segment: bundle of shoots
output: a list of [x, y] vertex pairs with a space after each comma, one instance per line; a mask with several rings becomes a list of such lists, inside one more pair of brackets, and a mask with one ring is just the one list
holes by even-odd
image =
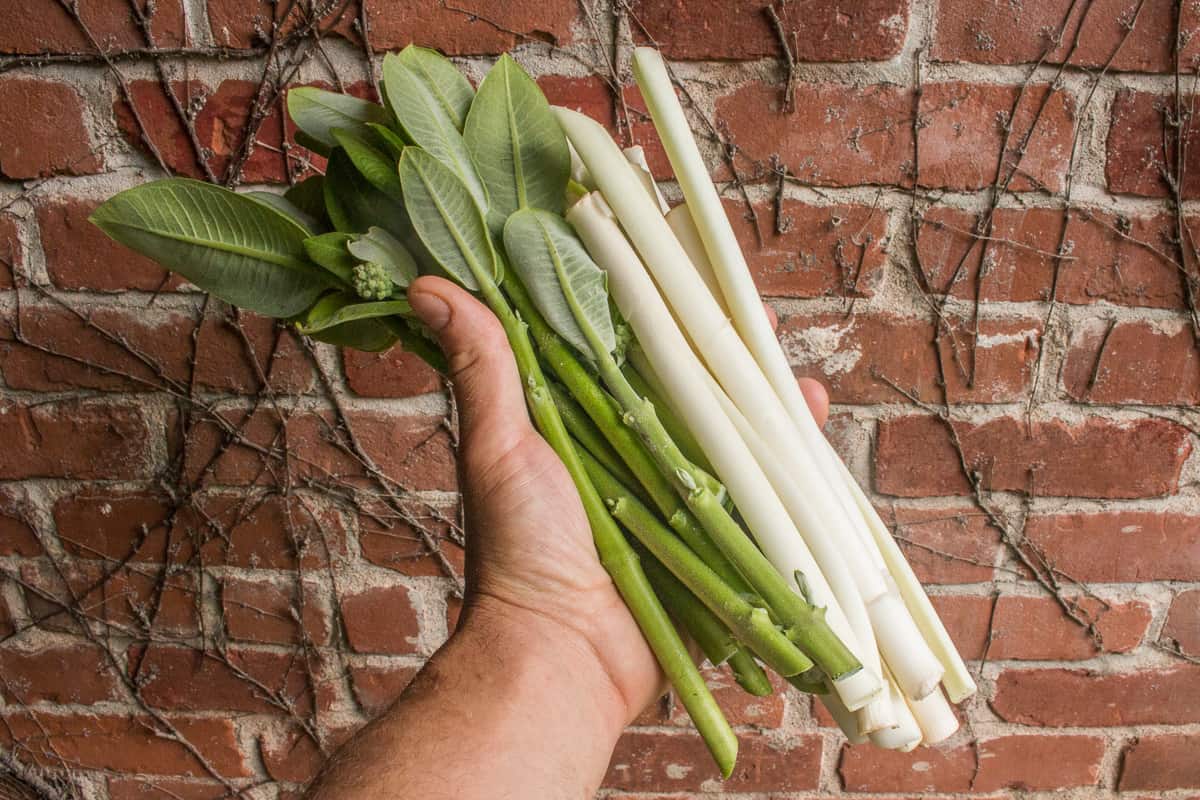
[[941, 687], [958, 703], [975, 687], [888, 529], [817, 428], [787, 367], [658, 53], [638, 49], [634, 70], [687, 202], [670, 209], [637, 147], [623, 152], [601, 125], [578, 113], [551, 108], [533, 80], [505, 54], [475, 90], [452, 63], [434, 51], [412, 46], [383, 58], [383, 105], [314, 88], [292, 89], [287, 107], [304, 145], [328, 157], [327, 169], [282, 193], [236, 192], [191, 180], [167, 179], [128, 189], [101, 206], [91, 219], [108, 234], [235, 306], [286, 321], [302, 334], [340, 347], [377, 351], [399, 345], [442, 370], [444, 360], [405, 300], [407, 287], [421, 273], [453, 280], [491, 307], [509, 340], [534, 424], [563, 462], [581, 497], [598, 555], [725, 777], [736, 764], [737, 741], [684, 643], [690, 636], [715, 668], [727, 665], [739, 685], [756, 696], [773, 691], [768, 670], [824, 700], [850, 739], [902, 750], [942, 740], [958, 727]]

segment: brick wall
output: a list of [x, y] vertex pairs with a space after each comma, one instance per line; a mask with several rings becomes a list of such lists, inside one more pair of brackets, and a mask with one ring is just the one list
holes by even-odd
[[[746, 798], [1069, 792], [1083, 798], [1200, 788], [1200, 467], [1193, 453], [1200, 385], [1194, 297], [1200, 147], [1189, 147], [1195, 44], [1191, 4], [1180, 21], [1167, 0], [895, 0], [776, 2], [777, 29], [761, 0], [640, 0], [593, 2], [366, 0], [317, 21], [293, 15], [279, 29], [275, 57], [300, 64], [285, 80], [372, 91], [364, 56], [415, 41], [445, 50], [479, 79], [495, 54], [513, 46], [553, 101], [582, 108], [647, 146], [656, 169], [666, 169], [635, 90], [610, 93], [610, 58], [625, 84], [630, 43], [655, 37], [676, 65], [760, 284], [781, 316], [780, 334], [799, 374], [824, 377], [836, 403], [829, 432], [896, 530], [982, 685], [961, 733], [942, 747], [906, 755], [850, 748], [803, 694], [748, 699], [721, 673], [711, 675], [743, 741], [739, 770], [724, 789]], [[106, 241], [84, 221], [108, 194], [171, 170], [248, 184], [281, 184], [311, 167], [282, 126], [273, 85], [261, 86], [270, 2], [162, 0], [141, 21], [124, 0], [80, 0], [77, 20], [55, 0], [8, 2], [0, 34], [0, 748], [45, 785], [65, 778], [81, 798], [144, 798], [295, 797], [329, 750], [391, 701], [453, 626], [462, 561], [449, 407], [439, 379], [409, 356], [311, 349], [267, 321], [230, 312]], [[678, 706], [649, 709], [619, 744], [605, 792], [622, 800], [715, 795], [723, 789]]]

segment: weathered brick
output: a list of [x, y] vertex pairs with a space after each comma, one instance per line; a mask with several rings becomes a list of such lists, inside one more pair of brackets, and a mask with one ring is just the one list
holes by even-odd
[[1123, 512], [1043, 514], [1031, 516], [1026, 527], [1026, 539], [1063, 573], [1083, 582], [1141, 582], [1158, 580], [1200, 581], [1200, 517], [1176, 513], [1128, 511]]
[[151, 800], [157, 796], [164, 796], [182, 800], [221, 800], [228, 797], [228, 791], [223, 784], [213, 781], [202, 782], [187, 780], [152, 778], [120, 778], [112, 777], [107, 780], [108, 800]]
[[20, 234], [16, 223], [10, 214], [0, 214], [0, 289], [8, 289], [14, 287], [14, 271], [20, 272], [23, 265], [23, 252]]
[[383, 712], [392, 705], [416, 675], [418, 668], [407, 666], [387, 666], [366, 665], [349, 667], [352, 688], [355, 698], [369, 717], [373, 717]]
[[[35, 55], [46, 53], [92, 53], [96, 50], [77, 22], [57, 0], [23, 0], [7, 9], [5, 24], [0, 30], [0, 53]], [[90, 0], [78, 4], [79, 18], [97, 42], [108, 52], [148, 47], [149, 43], [138, 27], [127, 0]], [[146, 0], [137, 3], [143, 13], [149, 12], [150, 32], [156, 47], [179, 47], [186, 43], [185, 24], [181, 0], [163, 0], [151, 3]]]
[[950, 748], [925, 748], [909, 754], [867, 746], [843, 748], [839, 768], [845, 790], [855, 792], [989, 792], [1003, 789], [1044, 790], [1094, 785], [1098, 779], [1100, 762], [1104, 752], [1104, 741], [1100, 736], [1006, 736], [979, 741], [974, 747], [968, 744]]
[[[282, 733], [266, 738], [262, 747], [264, 765], [269, 775], [277, 781], [305, 784], [314, 779], [326, 759], [319, 744], [306, 732], [294, 728]], [[325, 745], [330, 751], [334, 750], [354, 732], [355, 728], [337, 727], [326, 739]]]
[[949, 584], [987, 582], [992, 581], [1000, 538], [999, 532], [987, 522], [987, 518], [973, 509], [949, 508], [914, 508], [891, 507], [879, 509], [882, 520], [893, 528], [894, 535], [918, 578], [924, 584]]
[[165, 562], [173, 559], [186, 560], [192, 551], [188, 537], [167, 530], [166, 522], [170, 510], [165, 496], [149, 493], [112, 493], [101, 491], [85, 490], [59, 498], [53, 506], [53, 516], [58, 535], [65, 549], [74, 555], [85, 558], [103, 558], [118, 561], [142, 561]]
[[[360, 515], [359, 545], [364, 558], [374, 564], [414, 576], [439, 576], [444, 574], [440, 561], [411, 523], [398, 519], [393, 509], [367, 506]], [[459, 525], [457, 509], [451, 506], [428, 506], [415, 504], [408, 511], [433, 539], [442, 555], [461, 573], [465, 566], [465, 555], [463, 547], [451, 537], [451, 525]]]
[[16, 624], [11, 611], [8, 606], [8, 601], [0, 594], [0, 639], [5, 639], [13, 635], [16, 630]]
[[1136, 672], [1104, 674], [1085, 670], [1046, 669], [1004, 670], [997, 679], [992, 708], [1005, 721], [1027, 725], [1055, 727], [1103, 727], [1148, 724], [1186, 724], [1200, 721], [1200, 666], [1184, 665], [1170, 668], [1143, 668]]
[[[812, 62], [881, 61], [898, 55], [908, 32], [909, 0], [867, 0], [863, 2], [846, 2], [842, 0], [820, 0], [799, 5], [780, 4], [763, 0], [741, 0], [731, 3], [719, 0], [635, 0], [630, 7], [653, 43], [660, 47], [666, 57], [676, 60], [738, 60], [783, 56], [778, 34], [767, 15], [767, 7], [773, 7], [782, 23], [793, 57], [800, 61]], [[646, 42], [638, 26], [634, 26], [635, 39]]]
[[[212, 0], [206, 3], [209, 25], [217, 45], [242, 49], [267, 46], [273, 25], [278, 22], [279, 33], [285, 36], [294, 32], [299, 24], [310, 21], [311, 11], [294, 5], [281, 6], [265, 0]], [[358, 4], [356, 0], [347, 4], [342, 3], [317, 7], [325, 10], [316, 22], [324, 37], [333, 35], [357, 39], [353, 33], [353, 21], [358, 17]], [[283, 7], [290, 11], [286, 20], [280, 20]]]
[[195, 323], [188, 315], [172, 313], [160, 321], [148, 321], [145, 314], [120, 308], [96, 308], [82, 316], [64, 308], [25, 306], [18, 317], [7, 315], [0, 319], [0, 371], [9, 387], [39, 391], [62, 391], [80, 388], [116, 391], [152, 391], [173, 382], [183, 387], [190, 372], [191, 338]]
[[151, 471], [146, 451], [146, 442], [163, 435], [162, 429], [151, 423], [140, 408], [125, 404], [106, 404], [66, 400], [33, 404], [0, 403], [0, 441], [5, 442], [6, 458], [0, 460], [0, 479], [19, 479], [41, 477], [112, 480], [116, 479], [146, 477]]
[[760, 294], [770, 297], [808, 298], [826, 296], [871, 297], [882, 280], [887, 248], [887, 211], [863, 205], [816, 206], [785, 197], [780, 208], [784, 233], [778, 231], [773, 203], [759, 202], [753, 206], [758, 219], [757, 228], [744, 203], [728, 199], [723, 204], [745, 254]]
[[234, 640], [280, 644], [300, 644], [307, 641], [319, 647], [328, 644], [331, 628], [329, 617], [315, 585], [305, 582], [302, 589], [296, 585], [281, 585], [271, 582], [228, 577], [222, 582], [221, 598], [224, 620], [228, 634]]
[[420, 624], [409, 591], [401, 586], [369, 588], [354, 592], [343, 593], [339, 599], [341, 612], [350, 646], [356, 652], [401, 655], [410, 655], [419, 653], [416, 641], [420, 633]]
[[[1171, 40], [1175, 37], [1173, 4], [1168, 0], [1147, 0], [1144, 5], [1134, 0], [1100, 0], [1085, 7], [1066, 0], [1043, 0], [1037, 3], [1005, 3], [992, 0], [961, 0], [937, 4], [933, 59], [989, 64], [1062, 63], [1089, 68], [1104, 67], [1117, 71], [1166, 72], [1174, 69]], [[1195, 34], [1197, 25], [1195, 10], [1183, 5], [1181, 63], [1191, 63], [1197, 52]], [[1136, 14], [1136, 24], [1127, 31]]]
[[293, 570], [299, 568], [310, 569], [325, 566], [332, 557], [342, 557], [346, 552], [346, 529], [342, 517], [323, 502], [312, 497], [269, 495], [263, 498], [248, 499], [238, 495], [210, 494], [200, 500], [201, 518], [195, 521], [195, 532], [205, 541], [204, 552], [207, 561], [242, 567]]
[[85, 121], [83, 100], [68, 84], [34, 79], [8, 78], [0, 80], [0, 108], [23, 109], [21, 113], [6, 114], [0, 120], [0, 174], [10, 179], [28, 179], [58, 174], [77, 175], [93, 174], [103, 169], [102, 160], [90, 141]]
[[100, 201], [79, 198], [50, 196], [37, 201], [35, 208], [47, 272], [52, 282], [61, 289], [120, 292], [132, 289], [146, 291], [175, 290], [184, 284], [183, 280], [167, 272], [152, 260], [116, 243], [87, 220]]
[[28, 511], [22, 502], [10, 491], [0, 489], [0, 556], [21, 556], [34, 557], [42, 554], [42, 546], [30, 522]]
[[[1112, 105], [1105, 169], [1108, 187], [1111, 192], [1156, 197], [1168, 195], [1168, 185], [1164, 175], [1174, 173], [1177, 158], [1175, 150], [1176, 144], [1164, 130], [1166, 115], [1174, 115], [1175, 102], [1172, 95], [1125, 89], [1118, 91]], [[1183, 132], [1185, 154], [1181, 191], [1183, 198], [1200, 198], [1200, 155], [1197, 151], [1200, 140], [1200, 130], [1188, 122]], [[1182, 107], [1187, 108], [1195, 101], [1192, 97], [1184, 96], [1181, 100]]]
[[360, 396], [394, 398], [407, 398], [439, 391], [442, 386], [438, 373], [418, 357], [396, 346], [382, 353], [372, 353], [348, 349], [342, 349], [343, 367], [347, 383], [351, 390]]
[[[692, 734], [659, 734], [629, 730], [617, 743], [604, 783], [607, 788], [630, 791], [683, 792], [704, 790], [709, 782], [719, 778], [716, 769], [702, 739]], [[726, 792], [788, 792], [816, 789], [820, 774], [821, 738], [813, 733], [792, 738], [790, 746], [774, 746], [761, 735], [744, 733], [740, 737], [738, 762], [731, 777], [720, 786]]]
[[579, 21], [580, 7], [570, 0], [510, 0], [504, 3], [490, 3], [483, 0], [468, 0], [452, 4], [429, 0], [409, 0], [402, 15], [386, 0], [365, 0], [372, 44], [378, 49], [398, 49], [412, 43], [437, 49], [448, 55], [487, 55], [501, 53], [529, 40], [565, 45], [573, 41], [572, 28]]
[[[940, 375], [946, 375], [946, 390], [952, 402], [991, 403], [1016, 401], [1026, 395], [1037, 359], [1042, 326], [1038, 318], [979, 319], [977, 340], [972, 322], [946, 317], [955, 334], [942, 333], [941, 370], [933, 339], [935, 327], [931, 320], [881, 313], [860, 313], [848, 316], [842, 313], [802, 314], [781, 319], [778, 334], [797, 375], [815, 377], [825, 382], [834, 403], [867, 404], [904, 400], [891, 383], [926, 399], [941, 399]], [[972, 372], [969, 382], [961, 364]]]
[[1184, 654], [1191, 656], [1200, 656], [1200, 590], [1192, 590], [1178, 593], [1172, 601], [1167, 620], [1162, 631], [1161, 638], [1175, 643]]
[[[1123, 305], [1183, 309], [1183, 288], [1177, 267], [1163, 256], [1174, 258], [1171, 240], [1174, 223], [1168, 214], [1128, 216], [1093, 210], [1072, 210], [1064, 233], [1065, 214], [1060, 210], [1045, 208], [999, 208], [994, 211], [987, 247], [973, 232], [977, 230], [978, 215], [945, 206], [935, 206], [924, 212], [918, 235], [919, 265], [930, 291], [969, 300], [1037, 302], [1048, 300], [1057, 279], [1057, 301], [1081, 306], [1102, 301]], [[986, 257], [987, 268], [980, 284], [980, 268]], [[1064, 258], [1056, 258], [1061, 246]]]
[[1065, 390], [1076, 401], [1102, 404], [1195, 405], [1200, 402], [1200, 354], [1190, 325], [1183, 321], [1124, 321], [1111, 323], [1099, 319], [1086, 321], [1074, 327], [1062, 378]]
[[[785, 712], [787, 684], [772, 673], [771, 678], [775, 689], [774, 693], [765, 697], [752, 696], [738, 685], [727, 667], [715, 667], [706, 663], [700, 671], [731, 726], [754, 726], [761, 729], [778, 728], [783, 725]], [[691, 728], [693, 724], [686, 710], [676, 696], [668, 696], [646, 708], [634, 722], [634, 726], [670, 726]]]
[[248, 312], [238, 313], [236, 322], [223, 316], [207, 315], [202, 322], [196, 342], [194, 375], [197, 384], [219, 391], [253, 394], [264, 388], [259, 376], [264, 374], [273, 392], [284, 393], [303, 393], [311, 388], [315, 380], [313, 367], [293, 333], [274, 320]]
[[[717, 112], [725, 121], [743, 157], [752, 160], [761, 174], [771, 154], [778, 154], [789, 171], [803, 182], [820, 185], [893, 184], [907, 187], [913, 181], [912, 91], [889, 85], [861, 87], [832, 84], [802, 84], [796, 89], [796, 112], [781, 112], [779, 88], [753, 82], [717, 99]], [[1025, 191], [1043, 186], [1053, 191], [1061, 190], [1073, 135], [1075, 110], [1072, 100], [1060, 90], [1042, 104], [1049, 87], [1034, 84], [1021, 93], [1019, 87], [951, 82], [925, 84], [920, 98], [919, 183], [923, 186], [956, 190], [976, 190], [993, 184], [1004, 149], [1003, 176], [1011, 171], [1035, 117], [1037, 121], [1017, 174], [1008, 185], [1013, 191]], [[1007, 140], [998, 119], [1013, 116], [1012, 132]]]
[[291, 704], [298, 713], [306, 713], [313, 708], [312, 690], [305, 668], [304, 658], [282, 653], [229, 649], [227, 664], [218, 653], [165, 645], [150, 645], [130, 657], [130, 670], [134, 680], [140, 682], [142, 699], [156, 707], [169, 710], [192, 711], [219, 710], [263, 713], [279, 709], [281, 701]]
[[28, 705], [38, 703], [73, 704], [88, 705], [108, 701], [119, 701], [123, 696], [114, 666], [99, 647], [82, 642], [74, 645], [55, 645], [32, 649], [9, 647], [0, 648], [0, 670], [4, 677], [0, 692], [8, 702]]
[[[104, 770], [121, 773], [193, 776], [207, 776], [205, 766], [187, 747], [165, 735], [156, 735], [155, 730], [167, 733], [152, 718], [93, 714], [56, 713], [8, 710], [3, 714], [6, 725], [0, 726], [0, 744], [11, 749], [14, 740], [44, 742], [45, 746], [22, 748], [22, 756], [39, 765], [54, 768], [65, 762], [76, 768]], [[228, 778], [244, 778], [252, 776], [238, 745], [234, 723], [229, 719], [172, 717], [171, 724], [195, 749], [212, 768]]]
[[[1004, 417], [983, 423], [954, 422], [967, 466], [979, 474], [983, 488], [994, 491], [1024, 491], [1036, 496], [1072, 496], [1106, 498], [1128, 498], [1160, 496], [1177, 492], [1180, 470], [1191, 449], [1186, 429], [1160, 418], [1123, 424], [1095, 417], [1079, 424], [1057, 420], [1032, 423], [1030, 434], [1021, 418]], [[875, 485], [881, 493], [908, 497], [970, 493], [970, 488], [946, 425], [932, 416], [912, 415], [880, 421], [876, 457]], [[1140, 468], [1135, 472], [1112, 469], [1116, 463], [1137, 463]]]
[[[1100, 602], [1088, 597], [1074, 598], [1077, 614], [1095, 624], [1100, 641], [1093, 640], [1087, 630], [1067, 617], [1054, 599], [1046, 597], [1003, 596], [997, 599], [975, 595], [936, 595], [932, 599], [964, 659], [981, 659], [985, 655], [990, 660], [1080, 660], [1090, 658], [1102, 652], [1129, 652], [1139, 645], [1151, 620], [1151, 609], [1143, 602], [1115, 603], [1106, 608]], [[989, 621], [992, 640], [988, 645]]]
[[1195, 758], [1200, 749], [1200, 735], [1182, 734], [1145, 735], [1137, 737], [1124, 752], [1118, 786], [1121, 791], [1145, 790], [1193, 789], [1200, 785], [1200, 759]]

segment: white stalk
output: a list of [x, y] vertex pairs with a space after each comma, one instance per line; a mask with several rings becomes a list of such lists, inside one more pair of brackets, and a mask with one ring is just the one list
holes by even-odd
[[941, 680], [951, 703], [958, 703], [975, 693], [977, 687], [958, 651], [919, 581], [887, 527], [879, 517], [869, 499], [844, 464], [836, 460], [842, 474], [843, 484], [847, 486], [867, 523], [871, 535], [908, 611], [921, 633], [927, 645], [945, 670]]
[[[816, 696], [828, 711], [851, 745], [858, 745], [868, 742], [868, 737], [860, 732], [858, 723], [855, 716], [855, 712], [850, 712], [845, 706], [836, 692], [830, 692]], [[886, 698], [886, 693], [881, 692], [879, 696]]]
[[626, 158], [634, 168], [635, 173], [647, 191], [659, 206], [661, 212], [665, 215], [670, 211], [670, 207], [654, 179], [652, 172], [646, 159], [643, 147], [639, 145], [624, 148], [623, 152]]
[[937, 689], [924, 698], [917, 700], [906, 697], [910, 710], [917, 722], [922, 734], [922, 744], [933, 745], [945, 740], [955, 733], [959, 727], [959, 721], [953, 709], [947, 701], [941, 690]]
[[685, 202], [676, 206], [666, 214], [668, 224], [706, 285], [726, 316], [729, 316], [729, 311], [711, 263], [704, 248], [695, 222]]
[[922, 732], [899, 687], [885, 665], [885, 680], [888, 696], [895, 709], [898, 722], [896, 726], [871, 733], [869, 737], [872, 742], [881, 748], [909, 752], [922, 743]]
[[[705, 370], [688, 345], [636, 252], [625, 238], [603, 199], [594, 193], [572, 207], [567, 216], [595, 261], [608, 273], [610, 294], [636, 335], [647, 359], [724, 483], [764, 554], [789, 583], [797, 570], [807, 578], [812, 603], [826, 606], [827, 619], [835, 634], [851, 649], [852, 631], [817, 564], [757, 461], [705, 383]], [[850, 676], [833, 684], [848, 708], [857, 709], [882, 689], [879, 678], [862, 668]], [[617, 150], [615, 162], [591, 165], [593, 174], [620, 172], [625, 179], [622, 188], [636, 194], [641, 203], [662, 226], [670, 243], [679, 246]], [[600, 129], [614, 149], [611, 139]], [[588, 160], [585, 147], [580, 152]]]
[[568, 141], [568, 146], [571, 162], [570, 175], [570, 179], [590, 190], [594, 190], [596, 186], [587, 168], [582, 161], [573, 146]]
[[[787, 469], [806, 490], [806, 501], [822, 524], [804, 536], [835, 536], [867, 607], [887, 593], [882, 575], [867, 562], [851, 519], [832, 493], [822, 489], [832, 484], [817, 465], [776, 393], [705, 285], [680, 244], [639, 185], [617, 147], [603, 127], [583, 115], [556, 108], [559, 121], [599, 185], [632, 242], [694, 344], [717, 380]], [[925, 645], [918, 635], [897, 651], [882, 649], [882, 655], [901, 663], [908, 648], [915, 652]], [[912, 690], [921, 697], [940, 677], [940, 671], [923, 677]], [[759, 314], [765, 314], [756, 298]]]

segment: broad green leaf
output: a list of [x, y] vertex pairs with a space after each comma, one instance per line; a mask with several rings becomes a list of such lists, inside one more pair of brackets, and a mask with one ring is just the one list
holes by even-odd
[[402, 156], [399, 169], [406, 205], [412, 211], [411, 222], [419, 238], [435, 261], [451, 277], [469, 289], [478, 291], [481, 281], [494, 282], [499, 279], [499, 262], [482, 213], [459, 176], [427, 152], [415, 147], [408, 147]]
[[249, 191], [242, 194], [264, 204], [303, 227], [307, 235], [314, 235], [322, 231], [321, 222], [296, 206], [283, 195], [262, 191]]
[[460, 118], [455, 115], [454, 106], [446, 100], [452, 92], [433, 82], [443, 77], [412, 66], [413, 58], [389, 53], [383, 61], [383, 72], [386, 79], [385, 87], [393, 113], [407, 138], [459, 175], [479, 208], [487, 209], [489, 204], [487, 192], [468, 151], [460, 130], [467, 109], [462, 109], [464, 117]]
[[368, 317], [322, 326], [322, 322], [351, 305], [362, 305], [355, 296], [336, 293], [323, 296], [297, 323], [297, 328], [302, 330], [308, 323], [316, 327], [306, 333], [310, 338], [338, 346], [370, 352], [386, 351], [400, 339], [398, 334], [386, 317]]
[[513, 269], [552, 328], [588, 358], [592, 358], [597, 345], [611, 353], [617, 343], [609, 308], [605, 274], [592, 260], [581, 242], [567, 223], [558, 214], [536, 209], [524, 209], [510, 216], [504, 227], [504, 245]]
[[322, 175], [313, 175], [288, 188], [282, 195], [295, 206], [310, 216], [320, 221], [323, 228], [328, 228], [328, 218], [325, 210], [323, 192], [323, 183], [324, 179]]
[[348, 287], [353, 284], [353, 269], [359, 262], [349, 251], [347, 246], [355, 234], [340, 232], [332, 232], [305, 239], [303, 245], [305, 252], [312, 261], [329, 271]]
[[326, 273], [308, 261], [302, 244], [307, 235], [302, 227], [271, 208], [223, 188], [190, 179], [173, 178], [150, 183], [121, 192], [99, 207], [89, 219], [115, 240], [181, 274], [197, 286], [234, 305], [272, 317], [290, 317], [309, 307], [333, 283]]
[[404, 148], [410, 144], [405, 142], [402, 137], [390, 128], [379, 124], [373, 123], [368, 126], [380, 139], [385, 145], [388, 151], [394, 158], [398, 160], [402, 153]]
[[397, 286], [405, 288], [418, 276], [418, 267], [412, 255], [403, 244], [385, 230], [378, 227], [373, 227], [365, 234], [354, 238], [346, 245], [349, 251], [358, 261], [375, 263], [383, 267]]
[[[341, 129], [334, 129], [333, 135], [359, 172], [376, 188], [395, 200], [402, 202], [403, 198], [397, 171], [397, 159], [376, 148], [367, 138]], [[369, 130], [368, 135], [375, 136]]]
[[491, 207], [488, 211], [502, 221], [517, 209], [532, 207], [562, 213], [571, 164], [567, 141], [544, 96], [532, 78], [506, 53], [501, 56], [482, 82], [469, 112], [464, 133], [466, 145], [488, 190]]
[[367, 123], [386, 124], [389, 120], [388, 111], [380, 105], [346, 94], [328, 91], [313, 87], [299, 87], [287, 91], [287, 107], [290, 118], [305, 135], [328, 148], [336, 147], [338, 143], [332, 135], [334, 129], [345, 129], [353, 132], [364, 129]]
[[293, 135], [296, 144], [316, 154], [323, 156], [328, 156], [332, 148], [320, 141], [308, 135], [301, 130], [296, 129]]
[[413, 45], [408, 45], [397, 56], [399, 61], [421, 76], [424, 81], [453, 122], [458, 130], [462, 131], [475, 93], [470, 83], [446, 57], [432, 49]]
[[383, 227], [399, 239], [405, 240], [408, 225], [407, 216], [403, 203], [379, 190], [360, 173], [345, 150], [338, 148], [330, 156], [324, 182], [325, 203], [330, 218], [337, 230], [350, 233], [364, 233], [373, 226]]
[[362, 302], [357, 297], [347, 295], [339, 297], [339, 304], [319, 304], [318, 312], [306, 315], [304, 321], [297, 324], [298, 331], [305, 334], [317, 332], [350, 322], [403, 315], [411, 313], [411, 307], [406, 300], [393, 300]]

